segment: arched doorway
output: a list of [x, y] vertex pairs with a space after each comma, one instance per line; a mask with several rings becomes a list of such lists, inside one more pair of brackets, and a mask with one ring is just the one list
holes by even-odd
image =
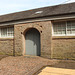
[[38, 30], [34, 28], [32, 28], [28, 30], [25, 35], [25, 54], [28, 55], [40, 56], [40, 34]]

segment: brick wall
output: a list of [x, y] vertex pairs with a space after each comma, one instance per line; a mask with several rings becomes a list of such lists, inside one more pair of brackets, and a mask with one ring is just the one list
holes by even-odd
[[60, 39], [53, 39], [52, 42], [52, 58], [66, 59], [75, 59], [75, 39], [73, 38], [74, 39], [70, 38], [65, 38], [67, 39], [63, 38], [65, 39], [58, 38]]
[[0, 55], [13, 55], [13, 39], [0, 39]]

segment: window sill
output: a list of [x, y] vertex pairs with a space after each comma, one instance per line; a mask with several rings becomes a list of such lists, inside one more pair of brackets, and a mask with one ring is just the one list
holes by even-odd
[[52, 39], [75, 39], [75, 36], [52, 36]]
[[1, 36], [0, 40], [13, 40], [14, 38], [13, 37], [9, 37], [3, 38]]

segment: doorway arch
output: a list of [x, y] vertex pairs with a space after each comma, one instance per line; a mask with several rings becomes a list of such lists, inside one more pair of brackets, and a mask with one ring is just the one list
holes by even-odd
[[40, 45], [40, 34], [38, 30], [34, 28], [32, 28], [28, 30], [25, 34], [25, 54], [28, 55], [40, 56], [40, 48], [41, 50]]

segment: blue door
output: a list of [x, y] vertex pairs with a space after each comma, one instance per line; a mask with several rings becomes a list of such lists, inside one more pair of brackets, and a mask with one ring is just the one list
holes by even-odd
[[25, 38], [26, 40], [25, 39], [26, 43], [25, 46], [26, 50], [25, 48], [26, 52], [25, 50], [27, 56], [28, 55], [40, 56], [40, 33], [35, 29], [33, 28], [29, 30], [26, 32]]

